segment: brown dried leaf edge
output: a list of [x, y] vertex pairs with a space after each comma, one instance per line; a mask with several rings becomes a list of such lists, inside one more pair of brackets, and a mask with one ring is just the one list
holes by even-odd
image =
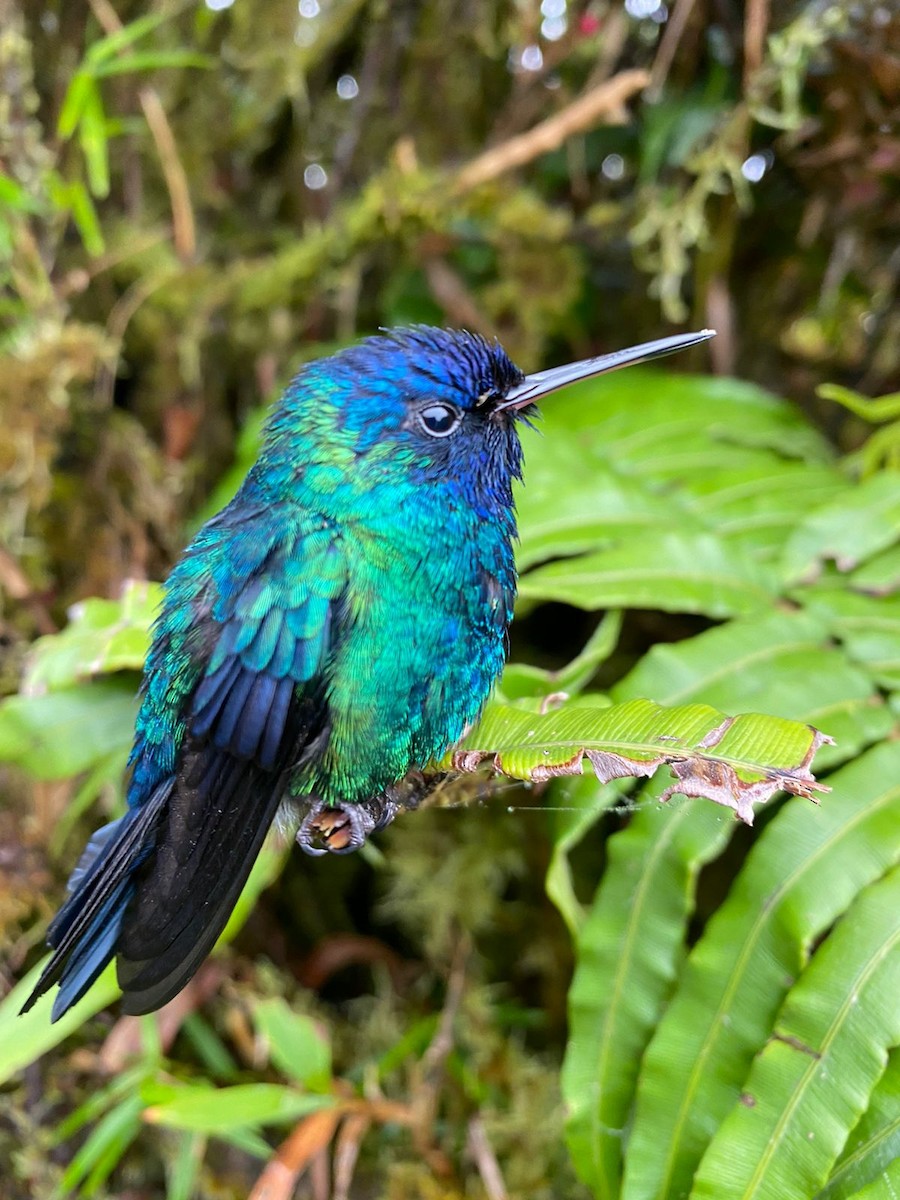
[[707, 799], [734, 810], [739, 820], [753, 824], [753, 805], [767, 801], [781, 790], [819, 802], [813, 792], [830, 790], [815, 780], [810, 768], [819, 747], [834, 740], [810, 725], [757, 714], [726, 716], [708, 706], [694, 705], [668, 709], [643, 699], [607, 708], [576, 702], [542, 715], [496, 703], [490, 705], [481, 722], [451, 756], [448, 765], [462, 773], [473, 772], [487, 762], [496, 773], [539, 783], [560, 776], [583, 774], [585, 758], [601, 783], [624, 777], [648, 777], [666, 765], [676, 779], [660, 796], [664, 803], [674, 794]]

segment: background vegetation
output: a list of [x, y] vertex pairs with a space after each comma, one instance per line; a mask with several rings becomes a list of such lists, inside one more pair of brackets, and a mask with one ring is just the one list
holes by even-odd
[[[890, 6], [706, 2], [401, 4], [348, 0], [221, 4], [0, 3], [0, 686], [9, 697], [0, 708], [0, 941], [6, 999], [0, 1003], [0, 1161], [5, 1195], [230, 1196], [549, 1197], [892, 1197], [899, 1188], [900, 744], [896, 739], [900, 669], [900, 314], [897, 310], [900, 30]], [[529, 435], [521, 517], [521, 604], [502, 696], [527, 708], [551, 692], [588, 693], [592, 707], [639, 698], [808, 720], [836, 739], [815, 761], [832, 790], [816, 810], [802, 796], [768, 803], [751, 831], [703, 800], [657, 801], [665, 782], [605, 785], [579, 777], [529, 789], [470, 778], [348, 860], [264, 857], [221, 951], [159, 1019], [117, 1018], [109, 977], [59, 1026], [15, 1017], [69, 870], [88, 832], [116, 810], [154, 588], [197, 523], [227, 497], [251, 460], [262, 409], [300, 362], [377, 327], [415, 320], [467, 326], [499, 337], [526, 370], [650, 337], [681, 321], [720, 329], [710, 348], [672, 366], [711, 375], [634, 372], [548, 400], [541, 435]]]

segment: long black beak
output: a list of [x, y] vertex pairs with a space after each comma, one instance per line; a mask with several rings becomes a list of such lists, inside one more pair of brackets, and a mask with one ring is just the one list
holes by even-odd
[[497, 405], [497, 410], [524, 407], [553, 392], [570, 384], [588, 379], [607, 372], [666, 355], [694, 346], [715, 336], [715, 330], [703, 330], [696, 333], [672, 336], [652, 341], [607, 354], [535, 373], [526, 377], [522, 383], [510, 391], [502, 402]]

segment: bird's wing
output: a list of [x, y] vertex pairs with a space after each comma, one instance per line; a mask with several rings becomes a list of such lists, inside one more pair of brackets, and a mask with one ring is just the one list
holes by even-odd
[[[194, 542], [171, 577], [148, 662], [128, 813], [93, 838], [69, 884], [70, 895], [47, 934], [55, 951], [29, 1003], [59, 980], [54, 1020], [82, 995], [114, 954], [126, 1012], [143, 1013], [161, 1006], [186, 984], [222, 932], [274, 817], [292, 768], [320, 752], [329, 735], [324, 669], [339, 623], [347, 570], [340, 542], [322, 523], [311, 520], [279, 524], [272, 513], [258, 515], [237, 531], [216, 520]], [[148, 779], [148, 786], [135, 796], [134, 780]]]
[[330, 733], [322, 667], [331, 645], [345, 579], [345, 563], [339, 543], [327, 528], [298, 530], [268, 553], [263, 563], [237, 586], [223, 586], [210, 611], [214, 640], [208, 662], [191, 699], [173, 790], [158, 829], [155, 852], [143, 866], [118, 946], [118, 978], [125, 994], [125, 1011], [134, 1012], [155, 1008], [179, 990], [211, 949], [227, 921], [279, 806], [290, 770], [322, 749]]

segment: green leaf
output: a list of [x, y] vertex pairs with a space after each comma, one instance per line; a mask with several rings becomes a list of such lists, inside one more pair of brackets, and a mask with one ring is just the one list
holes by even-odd
[[434, 1013], [424, 1017], [412, 1018], [400, 1036], [375, 1062], [378, 1079], [383, 1081], [411, 1058], [420, 1059], [432, 1042], [438, 1027], [439, 1019], [438, 1015]]
[[896, 543], [900, 534], [900, 472], [882, 471], [842, 494], [839, 498], [810, 513], [802, 520], [787, 542], [783, 557], [783, 567], [786, 579], [794, 583], [809, 581], [816, 577], [824, 560], [833, 560], [840, 571], [849, 571], [875, 554]]
[[137, 706], [134, 689], [117, 682], [106, 682], [78, 685], [42, 696], [12, 696], [0, 703], [0, 761], [14, 763], [26, 770], [35, 778], [45, 780], [67, 778], [89, 769], [128, 748], [132, 742]]
[[529, 664], [511, 663], [506, 666], [499, 689], [505, 698], [512, 700], [522, 697], [543, 697], [553, 693], [578, 694], [590, 681], [600, 664], [607, 660], [614, 650], [621, 629], [622, 615], [618, 610], [611, 610], [605, 614], [579, 655], [564, 667], [556, 671], [539, 668]]
[[[597, 1197], [618, 1200], [624, 1133], [641, 1056], [672, 988], [698, 869], [721, 851], [732, 830], [709, 811], [694, 806], [664, 812], [648, 806], [656, 788], [640, 795], [641, 805], [627, 829], [612, 836], [608, 843], [609, 861], [578, 945], [577, 964], [570, 997], [570, 1035], [562, 1081], [568, 1109], [567, 1138], [577, 1168]], [[734, 621], [681, 643], [656, 645], [611, 693], [616, 702], [650, 694], [668, 703], [682, 703], [701, 696], [724, 708], [746, 701], [780, 715], [821, 713], [825, 728], [854, 738], [853, 754], [879, 734], [889, 713], [868, 680], [831, 645], [822, 622], [802, 612], [774, 611]], [[859, 725], [836, 721], [844, 696], [859, 697], [846, 703], [858, 713]]]
[[185, 1131], [177, 1141], [177, 1150], [175, 1154], [167, 1157], [167, 1181], [166, 1200], [191, 1200], [197, 1194], [200, 1172], [206, 1148], [206, 1136]]
[[86, 54], [85, 63], [92, 69], [108, 61], [140, 40], [168, 19], [168, 14], [161, 12], [146, 15], [130, 22], [122, 28], [107, 34], [92, 44]]
[[[742, 383], [664, 376], [651, 372], [633, 372], [572, 388], [553, 398], [544, 415], [544, 438], [525, 433], [527, 467], [524, 487], [516, 493], [522, 541], [518, 559], [521, 570], [547, 559], [597, 549], [652, 530], [678, 529], [683, 532], [715, 529], [737, 549], [775, 556], [798, 519], [796, 493], [824, 502], [849, 485], [839, 472], [823, 463], [829, 456], [824, 444], [784, 402]], [[792, 462], [783, 457], [799, 450], [808, 461]], [[747, 449], [734, 451], [736, 441]]]
[[807, 462], [830, 462], [835, 457], [825, 438], [811, 426], [801, 412], [783, 400], [750, 383], [725, 377], [667, 374], [648, 368], [635, 368], [564, 389], [545, 405], [542, 415], [542, 439], [533, 434], [524, 439], [527, 463], [560, 436], [583, 441], [591, 454], [605, 459], [621, 471], [646, 479], [682, 481], [698, 468], [720, 469], [725, 453], [735, 468], [770, 461], [770, 453]]
[[776, 716], [802, 718], [833, 736], [837, 746], [824, 745], [816, 761], [821, 766], [846, 760], [889, 732], [894, 719], [868, 673], [852, 662], [844, 649], [833, 644], [834, 628], [814, 611], [775, 610], [736, 620], [678, 644], [655, 644], [624, 681], [611, 689], [615, 701], [650, 695], [675, 704], [696, 696], [723, 710], [737, 704]]
[[698, 613], [717, 618], [749, 613], [772, 604], [777, 584], [771, 572], [709, 534], [656, 531], [630, 538], [626, 542], [607, 550], [542, 566], [523, 575], [518, 591], [523, 600], [559, 601], [589, 610], [612, 608], [637, 608], [676, 612]]
[[276, 832], [268, 836], [252, 868], [246, 884], [242, 890], [216, 946], [226, 945], [233, 941], [253, 910], [262, 892], [271, 885], [280, 874], [291, 847]]
[[850, 1131], [866, 1108], [868, 1098], [884, 1069], [887, 1049], [900, 1040], [900, 872], [896, 870], [864, 891], [824, 943], [785, 1000], [767, 1045], [757, 1056], [739, 1101], [719, 1128], [701, 1164], [691, 1196], [697, 1200], [756, 1200], [776, 1194], [782, 1200], [806, 1200], [823, 1184]]
[[138, 72], [172, 68], [189, 68], [208, 69], [215, 65], [216, 60], [209, 56], [186, 50], [164, 50], [130, 54], [123, 57], [106, 61], [92, 72], [95, 78], [102, 78]]
[[666, 165], [681, 165], [700, 148], [726, 116], [728, 110], [719, 97], [701, 96], [694, 89], [680, 96], [667, 95], [664, 102], [647, 104], [644, 119], [644, 131], [640, 139], [640, 179], [644, 184], [656, 179]]
[[876, 424], [900, 418], [900, 391], [875, 398], [867, 396], [840, 385], [828, 383], [819, 386], [816, 390], [818, 396], [839, 403], [868, 423]]
[[227, 1087], [185, 1086], [173, 1088], [171, 1097], [151, 1104], [143, 1110], [143, 1119], [151, 1124], [209, 1134], [215, 1134], [244, 1126], [288, 1122], [336, 1103], [331, 1097], [302, 1093], [291, 1087], [273, 1084], [242, 1084]]
[[140, 1060], [136, 1064], [126, 1069], [115, 1077], [109, 1084], [91, 1092], [86, 1100], [64, 1118], [54, 1129], [53, 1144], [58, 1145], [67, 1140], [87, 1125], [95, 1121], [107, 1110], [117, 1103], [120, 1098], [130, 1092], [136, 1091], [147, 1076], [147, 1065]]
[[18, 181], [0, 170], [0, 203], [17, 212], [30, 213], [35, 213], [40, 211], [41, 206]]
[[271, 1146], [255, 1128], [242, 1126], [233, 1129], [220, 1131], [212, 1136], [243, 1151], [243, 1152], [264, 1162], [270, 1160], [272, 1153]]
[[330, 1046], [313, 1020], [304, 1014], [293, 1012], [282, 998], [272, 998], [255, 1002], [253, 1013], [257, 1028], [268, 1044], [270, 1059], [277, 1069], [304, 1087], [314, 1091], [326, 1092], [330, 1090], [332, 1083]]
[[[586, 455], [581, 446], [568, 438], [552, 439], [544, 441], [529, 462], [524, 486], [517, 488], [516, 497], [520, 542], [516, 557], [520, 571], [541, 561], [586, 551], [671, 522], [672, 498], [655, 494], [642, 479], [618, 473], [605, 462], [598, 462]], [[682, 521], [690, 525], [690, 516], [685, 511]]]
[[181, 1032], [189, 1041], [195, 1054], [202, 1063], [208, 1075], [218, 1081], [227, 1082], [235, 1081], [239, 1075], [239, 1067], [219, 1035], [199, 1012], [189, 1013], [182, 1023]]
[[736, 469], [731, 463], [724, 463], [716, 469], [692, 475], [683, 481], [688, 509], [733, 547], [769, 561], [780, 556], [785, 542], [798, 523], [797, 495], [802, 493], [806, 509], [823, 505], [848, 488], [847, 481], [836, 468], [823, 464], [810, 464], [784, 460], [773, 454], [767, 461]]
[[560, 780], [554, 785], [552, 800], [547, 806], [554, 823], [553, 848], [545, 879], [545, 891], [563, 918], [574, 939], [584, 924], [585, 915], [584, 908], [576, 894], [568, 854], [577, 845], [603, 812], [617, 803], [626, 789], [627, 781], [619, 780], [601, 786], [594, 777], [587, 775], [579, 778]]
[[900, 779], [900, 744], [883, 744], [829, 778], [833, 791], [826, 805], [814, 813], [807, 806], [789, 801], [764, 830], [721, 908], [714, 915], [690, 955], [679, 986], [646, 1052], [638, 1089], [637, 1106], [626, 1161], [623, 1200], [647, 1200], [686, 1192], [711, 1134], [737, 1100], [749, 1061], [769, 1036], [778, 1006], [806, 959], [812, 942], [845, 910], [857, 893], [900, 857], [900, 824], [897, 820]]
[[99, 1189], [115, 1168], [130, 1144], [137, 1137], [141, 1127], [140, 1119], [141, 1103], [139, 1095], [127, 1096], [99, 1120], [75, 1154], [60, 1180], [60, 1192], [65, 1195], [80, 1185], [82, 1195], [91, 1196]]
[[34, 645], [25, 681], [25, 689], [32, 692], [44, 689], [56, 690], [98, 675], [124, 670], [141, 671], [149, 645], [150, 629], [162, 598], [161, 585], [133, 581], [126, 584], [120, 600], [88, 599], [74, 606], [69, 613], [69, 624], [59, 633], [41, 638]]
[[755, 714], [727, 717], [709, 706], [697, 704], [667, 709], [643, 699], [603, 708], [587, 696], [541, 714], [492, 702], [476, 727], [449, 759], [454, 771], [475, 771], [484, 760], [490, 760], [495, 771], [525, 780], [542, 781], [562, 775], [582, 773], [585, 758], [601, 783], [625, 776], [650, 776], [662, 765], [668, 765], [677, 781], [664, 791], [662, 801], [676, 792], [685, 796], [702, 796], [732, 808], [746, 823], [753, 823], [753, 802], [762, 802], [781, 789], [811, 798], [815, 782], [808, 768], [825, 735], [797, 722]]
[[798, 593], [809, 611], [819, 618], [830, 632], [841, 641], [848, 656], [866, 669], [876, 683], [889, 690], [900, 688], [900, 597], [868, 596], [845, 590], [823, 586]]
[[569, 995], [569, 1035], [561, 1082], [569, 1113], [566, 1129], [567, 1144], [579, 1174], [599, 1200], [617, 1200], [627, 1119], [643, 1049], [656, 1023], [663, 998], [671, 989], [678, 954], [699, 868], [721, 850], [733, 830], [714, 808], [685, 805], [678, 809], [641, 808], [627, 828], [608, 840], [608, 862], [591, 911], [578, 937], [575, 974]]
[[80, 68], [72, 77], [61, 106], [57, 124], [57, 134], [60, 139], [67, 140], [72, 137], [78, 127], [85, 104], [90, 93], [96, 87], [90, 74]]
[[854, 590], [875, 595], [889, 595], [900, 591], [900, 544], [877, 554], [851, 573], [849, 583]]
[[868, 1107], [851, 1134], [825, 1187], [818, 1193], [817, 1200], [845, 1200], [870, 1182], [893, 1162], [900, 1162], [900, 1047], [892, 1052], [885, 1071], [869, 1099]]
[[65, 187], [65, 205], [69, 208], [86, 250], [93, 256], [98, 256], [105, 251], [105, 243], [96, 209], [88, 191], [82, 182], [74, 180]]
[[852, 1194], [851, 1200], [896, 1200], [900, 1193], [900, 1157], [886, 1166], [879, 1176], [861, 1190]]
[[113, 967], [107, 968], [84, 997], [55, 1023], [49, 1022], [53, 995], [43, 995], [29, 1012], [20, 1016], [20, 1010], [32, 991], [46, 963], [45, 959], [32, 969], [0, 1002], [0, 1084], [4, 1083], [62, 1041], [113, 1000], [118, 994]]
[[53, 828], [48, 845], [52, 857], [59, 857], [79, 820], [102, 793], [110, 791], [119, 802], [119, 812], [124, 808], [124, 778], [130, 746], [123, 744], [103, 758], [99, 758], [90, 768]]
[[900, 417], [900, 391], [876, 398], [865, 396], [840, 385], [826, 383], [815, 389], [820, 397], [836, 401], [870, 424], [877, 424], [890, 421], [890, 425], [871, 434], [860, 448], [846, 458], [848, 463], [858, 467], [864, 479], [876, 472], [883, 466], [889, 466], [895, 469], [900, 465], [900, 422], [895, 418]]
[[78, 128], [79, 140], [85, 159], [90, 192], [96, 197], [105, 198], [109, 193], [110, 184], [108, 146], [108, 136], [105, 112], [99, 90], [95, 84], [86, 92]]

